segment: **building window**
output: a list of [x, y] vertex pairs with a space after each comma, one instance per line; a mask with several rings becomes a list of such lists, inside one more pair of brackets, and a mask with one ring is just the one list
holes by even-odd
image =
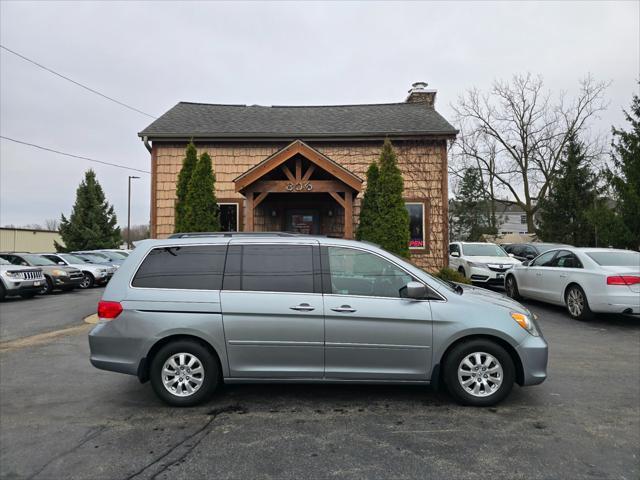
[[521, 215], [520, 218], [520, 223], [522, 224], [526, 224], [527, 222], [527, 220], [526, 215]]
[[426, 230], [425, 215], [425, 204], [422, 202], [406, 202], [405, 205], [409, 214], [410, 230], [409, 248], [416, 250], [426, 248], [426, 239], [425, 234]]
[[239, 203], [228, 203], [222, 202], [218, 204], [220, 209], [220, 217], [221, 231], [228, 232], [235, 232], [239, 231]]

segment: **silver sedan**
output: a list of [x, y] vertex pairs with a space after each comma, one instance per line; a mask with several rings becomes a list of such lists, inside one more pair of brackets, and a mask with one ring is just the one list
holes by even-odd
[[626, 250], [589, 248], [564, 247], [547, 251], [529, 262], [513, 268], [505, 278], [505, 288], [509, 296], [515, 300], [524, 297], [564, 306], [572, 317], [579, 320], [587, 320], [595, 313], [619, 313], [640, 315], [640, 253]]

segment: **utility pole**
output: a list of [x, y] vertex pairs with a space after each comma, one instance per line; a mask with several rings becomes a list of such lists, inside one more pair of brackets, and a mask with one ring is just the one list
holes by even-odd
[[131, 224], [130, 220], [131, 202], [131, 180], [134, 179], [138, 179], [141, 177], [135, 176], [128, 176], [128, 209], [127, 232], [127, 248], [131, 250], [130, 230]]

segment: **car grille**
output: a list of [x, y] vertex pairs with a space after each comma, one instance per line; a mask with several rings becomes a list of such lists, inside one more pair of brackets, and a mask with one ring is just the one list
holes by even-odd
[[493, 265], [488, 265], [488, 267], [491, 271], [503, 273], [512, 268], [513, 265], [505, 265], [491, 264]]
[[33, 280], [42, 279], [43, 277], [42, 271], [38, 270], [24, 270], [26, 271], [21, 271], [17, 272], [23, 280]]

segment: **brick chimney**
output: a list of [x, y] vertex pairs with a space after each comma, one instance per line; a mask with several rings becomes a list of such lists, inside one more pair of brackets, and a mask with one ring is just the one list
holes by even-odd
[[434, 108], [435, 103], [436, 91], [435, 89], [427, 89], [428, 84], [425, 82], [416, 82], [412, 84], [412, 88], [408, 92], [409, 94], [405, 101], [408, 103], [424, 103], [427, 107]]

